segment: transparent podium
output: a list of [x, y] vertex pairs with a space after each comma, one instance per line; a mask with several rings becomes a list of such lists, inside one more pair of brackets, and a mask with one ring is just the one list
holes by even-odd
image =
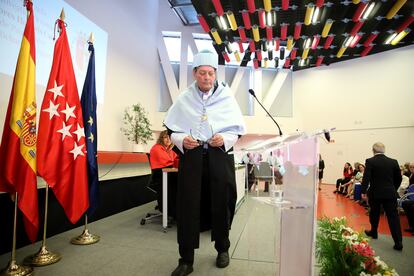
[[[310, 135], [303, 133], [297, 133], [293, 135], [275, 137], [243, 150], [259, 157], [254, 160], [259, 164], [267, 159], [272, 169], [272, 174], [267, 192], [249, 191], [249, 203], [246, 207], [246, 224], [240, 236], [233, 258], [240, 258], [249, 260], [249, 265], [253, 266], [260, 263], [263, 267], [264, 275], [276, 275], [287, 276], [314, 275], [316, 223], [316, 207], [317, 175], [319, 151], [319, 145], [318, 141], [319, 133]], [[254, 271], [253, 267], [247, 268]]]

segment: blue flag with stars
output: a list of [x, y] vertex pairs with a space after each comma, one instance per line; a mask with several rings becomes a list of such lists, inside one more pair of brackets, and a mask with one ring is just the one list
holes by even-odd
[[81, 97], [81, 103], [83, 115], [84, 128], [86, 141], [87, 157], [88, 182], [89, 184], [89, 204], [88, 215], [91, 216], [95, 211], [98, 205], [99, 193], [98, 168], [97, 159], [97, 127], [96, 110], [97, 104], [95, 74], [95, 66], [94, 47], [90, 41], [88, 49], [90, 53], [90, 55], [88, 67], [84, 85]]

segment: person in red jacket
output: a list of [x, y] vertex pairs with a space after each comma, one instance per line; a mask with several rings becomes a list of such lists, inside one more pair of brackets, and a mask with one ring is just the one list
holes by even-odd
[[[151, 185], [157, 192], [157, 198], [158, 208], [161, 212], [162, 208], [162, 168], [170, 168], [174, 166], [177, 162], [178, 156], [172, 149], [174, 146], [171, 141], [169, 136], [167, 130], [163, 130], [160, 134], [155, 145], [151, 148], [150, 153], [150, 165], [152, 173], [151, 178]], [[176, 174], [169, 174], [168, 189], [168, 205], [169, 215], [175, 218], [175, 207], [176, 181]]]

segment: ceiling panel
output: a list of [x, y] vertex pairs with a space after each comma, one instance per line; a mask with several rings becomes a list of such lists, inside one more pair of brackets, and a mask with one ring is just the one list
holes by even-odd
[[[280, 59], [278, 48], [289, 47], [288, 54], [283, 59], [286, 68], [290, 68], [295, 71], [320, 66], [373, 54], [414, 44], [414, 33], [411, 29], [414, 21], [414, 0], [343, 0], [332, 0], [328, 1], [320, 0], [213, 0], [191, 0], [203, 28], [211, 37], [220, 59], [220, 64], [226, 64], [225, 58], [235, 61], [237, 52], [245, 52], [244, 59], [240, 61], [240, 67], [255, 63], [258, 68], [264, 66], [264, 60], [273, 67], [276, 59]], [[230, 52], [225, 48], [226, 43], [241, 42], [239, 49]], [[253, 29], [257, 27], [259, 37], [254, 37]], [[262, 24], [259, 19], [262, 15], [264, 19]], [[231, 24], [233, 14], [235, 24]], [[332, 22], [329, 30], [327, 22]], [[311, 21], [307, 22], [307, 11], [308, 17]], [[405, 35], [400, 41], [396, 40]], [[169, 1], [173, 2], [186, 2], [184, 1]], [[250, 21], [249, 25], [246, 19]]]

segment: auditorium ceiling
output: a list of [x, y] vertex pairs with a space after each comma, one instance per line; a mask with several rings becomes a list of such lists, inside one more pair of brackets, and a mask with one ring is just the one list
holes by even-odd
[[414, 44], [414, 32], [410, 30], [414, 27], [414, 0], [276, 0], [169, 0], [172, 7], [186, 25], [200, 24], [203, 29], [212, 39], [214, 47], [219, 55], [220, 64], [236, 61], [241, 66], [251, 66], [255, 68], [289, 68], [294, 71], [321, 66], [374, 54]]

